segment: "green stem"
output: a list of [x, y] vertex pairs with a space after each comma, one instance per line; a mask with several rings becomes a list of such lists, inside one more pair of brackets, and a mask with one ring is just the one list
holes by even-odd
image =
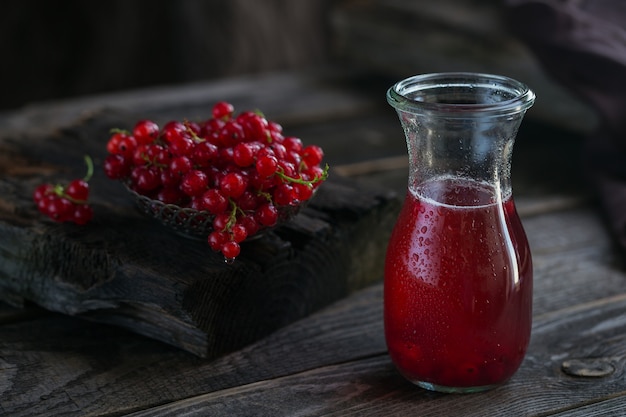
[[92, 160], [90, 156], [85, 154], [84, 159], [87, 166], [87, 172], [84, 178], [82, 179], [86, 182], [89, 181], [93, 175], [94, 169], [94, 165]]
[[285, 175], [282, 169], [277, 170], [276, 174], [281, 178], [289, 182], [297, 183], [305, 185], [311, 185], [316, 183], [327, 179], [329, 167], [327, 163], [321, 176], [317, 176], [312, 180], [304, 180], [300, 178], [293, 178]]

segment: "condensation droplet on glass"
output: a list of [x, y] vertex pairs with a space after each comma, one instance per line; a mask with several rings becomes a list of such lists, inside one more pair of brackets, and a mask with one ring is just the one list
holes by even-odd
[[421, 230], [420, 228], [421, 233], [425, 233], [424, 234], [426, 233], [428, 229], [427, 226], [422, 226]]

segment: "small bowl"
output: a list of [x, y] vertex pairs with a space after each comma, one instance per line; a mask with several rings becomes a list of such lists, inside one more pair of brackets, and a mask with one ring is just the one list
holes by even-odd
[[[138, 193], [125, 185], [125, 187], [133, 197], [137, 208], [140, 212], [148, 217], [155, 219], [166, 227], [184, 236], [194, 238], [206, 240], [209, 235], [213, 230], [213, 221], [216, 216], [208, 211], [202, 211], [187, 207], [183, 207], [173, 204], [167, 204], [161, 201], [152, 199], [144, 195]], [[289, 221], [297, 215], [306, 202], [298, 205], [282, 206], [278, 206], [278, 219], [275, 225], [267, 227], [262, 227], [253, 235], [248, 237], [246, 240], [252, 240], [260, 237], [265, 233]]]

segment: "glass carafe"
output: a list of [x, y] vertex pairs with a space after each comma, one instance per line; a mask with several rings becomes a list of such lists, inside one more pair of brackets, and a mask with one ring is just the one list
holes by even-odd
[[414, 76], [396, 83], [387, 91], [387, 100], [397, 111], [406, 139], [410, 167], [406, 197], [390, 239], [386, 255], [384, 285], [384, 320], [386, 341], [391, 359], [404, 377], [423, 388], [444, 392], [471, 392], [482, 391], [502, 384], [514, 374], [522, 363], [530, 340], [532, 308], [532, 263], [529, 245], [513, 200], [510, 175], [513, 144], [525, 112], [534, 102], [534, 93], [524, 84], [503, 76], [468, 73], [438, 73]]

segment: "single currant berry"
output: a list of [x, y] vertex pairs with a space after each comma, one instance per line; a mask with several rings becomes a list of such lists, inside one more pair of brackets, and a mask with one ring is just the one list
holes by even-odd
[[244, 140], [245, 132], [243, 128], [240, 124], [235, 121], [231, 120], [225, 124], [220, 133], [220, 144], [226, 147], [230, 147], [234, 146]]
[[277, 185], [274, 190], [272, 194], [273, 200], [276, 205], [281, 206], [286, 206], [290, 205], [294, 203], [294, 197], [293, 188], [290, 184], [284, 183], [280, 183], [282, 184]]
[[235, 172], [229, 172], [221, 178], [220, 182], [219, 187], [221, 191], [225, 196], [230, 197], [236, 198], [241, 196], [245, 192], [247, 185], [247, 181], [241, 173]]
[[247, 236], [252, 236], [254, 235], [260, 230], [261, 226], [257, 220], [255, 219], [254, 215], [245, 215], [238, 220], [241, 225], [242, 225], [246, 228]]
[[228, 238], [227, 233], [219, 231], [214, 231], [209, 234], [207, 241], [210, 247], [216, 252], [220, 251], [225, 242], [227, 242]]
[[172, 159], [170, 163], [169, 168], [173, 175], [179, 178], [183, 178], [185, 174], [191, 170], [193, 166], [191, 160], [185, 156], [179, 156]]
[[138, 193], [144, 194], [148, 192], [156, 189], [162, 185], [159, 172], [156, 168], [141, 166], [133, 169], [131, 173], [132, 184]]
[[260, 205], [263, 200], [263, 197], [258, 195], [255, 191], [248, 189], [238, 198], [237, 198], [236, 202], [239, 208], [244, 211], [253, 211]]
[[228, 231], [230, 224], [231, 219], [230, 214], [230, 213], [223, 212], [219, 214], [218, 214], [214, 217], [212, 225], [214, 230], [219, 231], [225, 232]]
[[269, 155], [265, 155], [259, 157], [256, 162], [256, 169], [261, 177], [269, 177], [275, 174], [278, 166], [278, 160], [275, 156]]
[[225, 261], [229, 263], [233, 261], [240, 253], [241, 249], [239, 243], [232, 241], [227, 241], [222, 245], [221, 250], [222, 254], [224, 255]]
[[231, 232], [232, 238], [235, 242], [240, 243], [244, 241], [247, 238], [248, 234], [246, 227], [243, 224], [239, 223], [235, 223], [231, 228]]
[[192, 197], [203, 193], [206, 191], [208, 184], [208, 177], [203, 171], [192, 169], [185, 174], [180, 184], [180, 189], [187, 195]]
[[255, 161], [255, 156], [257, 151], [261, 148], [261, 144], [257, 142], [243, 142], [236, 145], [233, 149], [233, 162], [240, 167], [247, 167], [253, 165]]
[[299, 201], [302, 202], [309, 200], [312, 196], [313, 192], [313, 187], [311, 184], [295, 183], [294, 182], [293, 187], [294, 198]]
[[219, 156], [219, 148], [214, 144], [206, 141], [197, 143], [191, 155], [191, 159], [194, 165], [204, 168], [210, 166]]
[[244, 129], [247, 138], [251, 141], [257, 141], [266, 143], [268, 141], [269, 133], [269, 128], [268, 121], [260, 114], [253, 112], [245, 112], [239, 115], [237, 119]]
[[219, 102], [215, 103], [212, 109], [212, 115], [214, 119], [223, 120], [227, 120], [231, 118], [234, 112], [234, 106], [228, 102], [224, 101]]
[[301, 139], [297, 137], [291, 136], [289, 136], [284, 138], [283, 144], [288, 152], [293, 152], [300, 153], [303, 148], [303, 144]]
[[153, 121], [149, 120], [139, 120], [135, 125], [133, 129], [133, 136], [135, 137], [137, 144], [149, 144], [154, 142], [158, 138], [160, 131], [158, 124]]
[[65, 194], [72, 200], [80, 202], [86, 202], [89, 196], [89, 186], [88, 182], [83, 179], [75, 179], [68, 184], [65, 189]]
[[204, 193], [201, 197], [201, 207], [205, 210], [210, 212], [215, 215], [225, 212], [228, 208], [229, 204], [228, 200], [218, 189], [212, 188]]
[[324, 154], [322, 148], [318, 146], [314, 145], [310, 145], [305, 147], [302, 151], [302, 159], [305, 164], [310, 167], [320, 164], [323, 158]]
[[88, 204], [78, 204], [74, 206], [74, 209], [71, 215], [70, 221], [72, 221], [78, 225], [84, 225], [91, 221], [94, 215], [92, 207]]
[[190, 156], [193, 152], [195, 145], [195, 143], [191, 137], [184, 135], [183, 135], [170, 139], [169, 146], [168, 148], [172, 155], [177, 156]]
[[272, 203], [267, 203], [261, 206], [260, 206], [258, 210], [255, 214], [256, 220], [262, 225], [268, 227], [274, 226], [277, 222], [278, 218], [278, 210]]
[[33, 194], [33, 200], [37, 203], [40, 201], [47, 195], [54, 193], [54, 186], [51, 184], [42, 184], [38, 186], [37, 186]]
[[119, 154], [119, 147], [121, 140], [127, 138], [130, 134], [127, 132], [115, 129], [107, 142], [106, 147], [108, 154]]
[[126, 177], [130, 174], [130, 165], [122, 155], [112, 154], [106, 157], [104, 161], [103, 168], [106, 176], [111, 179], [122, 179]]

